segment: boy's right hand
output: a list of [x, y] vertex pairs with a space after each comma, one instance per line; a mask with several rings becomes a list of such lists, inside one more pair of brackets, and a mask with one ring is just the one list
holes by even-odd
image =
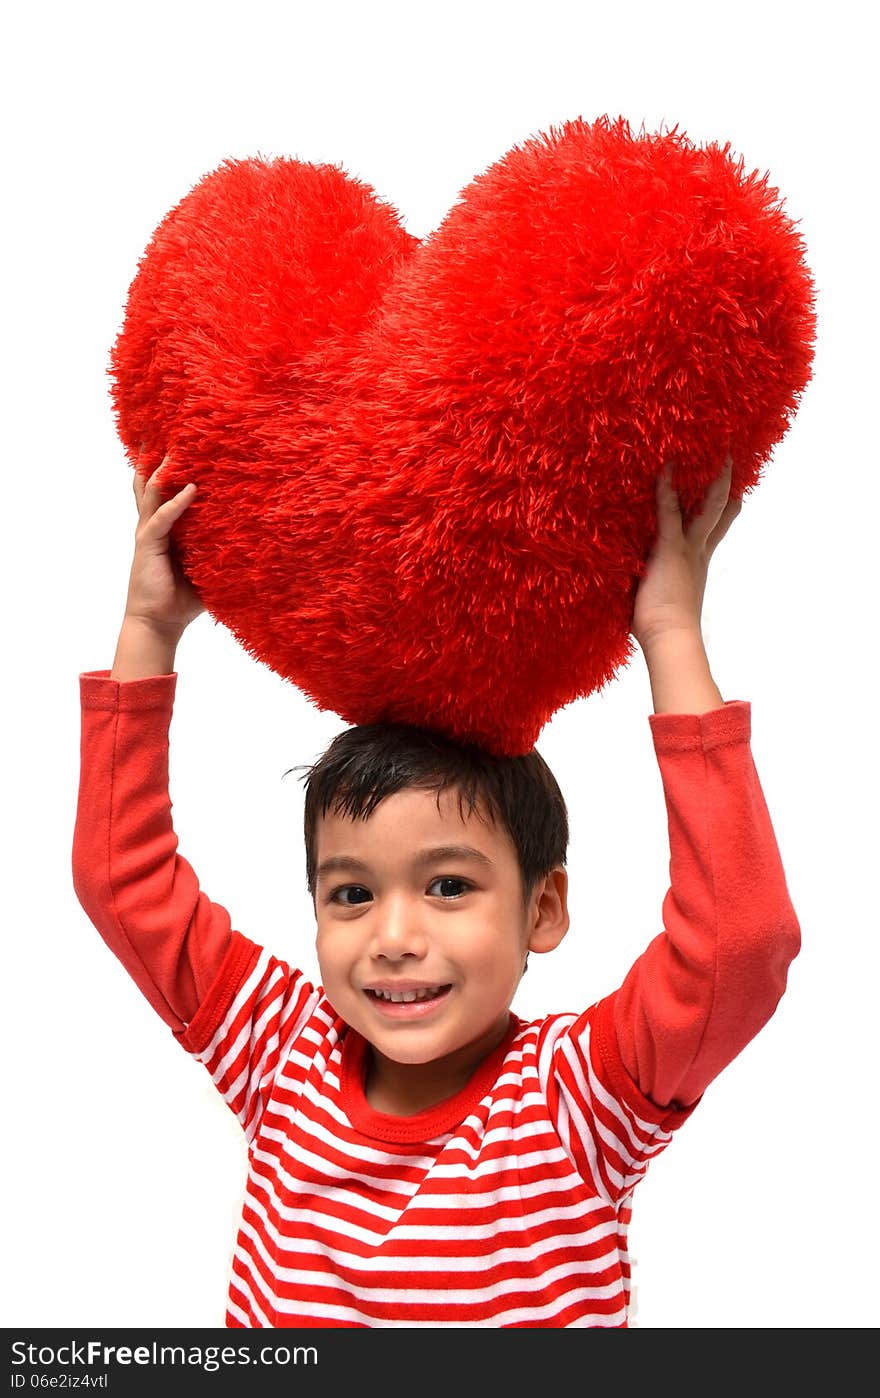
[[190, 483], [175, 495], [164, 501], [159, 476], [170, 452], [145, 483], [137, 469], [134, 473], [134, 489], [139, 515], [135, 537], [135, 547], [124, 616], [147, 625], [164, 634], [180, 634], [205, 608], [195, 588], [183, 574], [170, 549], [172, 527], [195, 497], [197, 487]]

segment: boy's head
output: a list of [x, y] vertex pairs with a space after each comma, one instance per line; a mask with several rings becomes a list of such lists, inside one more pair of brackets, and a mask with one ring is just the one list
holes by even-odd
[[307, 880], [317, 920], [317, 949], [324, 990], [337, 1012], [373, 1045], [374, 1053], [398, 1063], [429, 1064], [458, 1055], [476, 1060], [501, 1040], [529, 950], [549, 951], [567, 931], [567, 810], [556, 780], [536, 750], [520, 757], [500, 757], [410, 724], [382, 723], [347, 728], [306, 772], [304, 824]]

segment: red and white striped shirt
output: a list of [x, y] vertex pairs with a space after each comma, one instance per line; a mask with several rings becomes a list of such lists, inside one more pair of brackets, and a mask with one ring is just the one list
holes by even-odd
[[751, 754], [749, 705], [738, 700], [702, 715], [650, 716], [669, 814], [672, 885], [663, 904], [665, 929], [637, 960], [620, 989], [579, 1014], [553, 1014], [528, 1024], [511, 1015], [508, 1035], [457, 1095], [415, 1116], [399, 1118], [372, 1110], [363, 1092], [366, 1041], [339, 1018], [319, 987], [232, 928], [227, 911], [207, 898], [177, 847], [168, 792], [168, 732], [177, 675], [119, 683], [100, 670], [80, 675], [83, 723], [80, 786], [73, 854], [74, 884], [84, 910], [186, 1050], [201, 1061], [244, 1129], [248, 1145], [248, 1179], [229, 1285], [226, 1324], [231, 1327], [626, 1327], [631, 1283], [626, 1238], [634, 1186], [692, 1110], [707, 1083], [743, 1048], [774, 1011], [799, 944], [799, 930]]

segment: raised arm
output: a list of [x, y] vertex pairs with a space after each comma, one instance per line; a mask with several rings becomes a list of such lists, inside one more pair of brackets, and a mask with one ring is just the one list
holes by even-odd
[[[169, 551], [170, 529], [194, 496], [189, 487], [163, 504], [158, 479], [160, 468], [145, 485], [136, 472], [134, 484], [139, 516], [127, 601], [112, 670], [83, 673], [79, 678], [82, 715], [80, 778], [72, 852], [73, 885], [84, 911], [158, 1013], [178, 1033], [184, 1032], [235, 939], [227, 912], [201, 893], [194, 871], [178, 853], [168, 788], [168, 737], [177, 677], [174, 671], [176, 648], [187, 624], [204, 609], [192, 586], [176, 568]], [[242, 944], [242, 957], [251, 954]]]
[[800, 926], [789, 896], [777, 843], [750, 748], [750, 706], [742, 701], [725, 702], [711, 675], [699, 622], [710, 557], [739, 511], [741, 501], [729, 499], [730, 460], [708, 493], [702, 512], [685, 532], [671, 483], [658, 483], [658, 539], [636, 600], [633, 631], [647, 662], [655, 712], [650, 722], [666, 796], [670, 844], [670, 887], [663, 904], [664, 929], [637, 961], [614, 998], [614, 1026], [622, 1061], [643, 1094], [659, 1105], [689, 1106], [773, 1014], [786, 985], [788, 967], [800, 948]]

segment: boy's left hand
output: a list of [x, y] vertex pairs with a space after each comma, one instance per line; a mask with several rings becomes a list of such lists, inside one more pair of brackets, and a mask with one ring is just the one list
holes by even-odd
[[702, 608], [709, 563], [715, 549], [740, 511], [742, 499], [729, 499], [733, 463], [728, 455], [723, 470], [707, 490], [701, 512], [695, 516], [685, 533], [677, 493], [671, 486], [671, 468], [667, 465], [657, 483], [657, 537], [636, 594], [631, 632], [643, 651], [659, 635], [672, 630], [700, 630]]

